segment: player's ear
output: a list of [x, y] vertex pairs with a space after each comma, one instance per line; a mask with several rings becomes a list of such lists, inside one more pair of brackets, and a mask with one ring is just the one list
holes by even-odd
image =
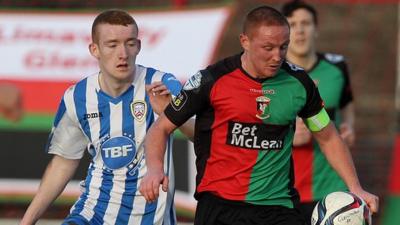
[[314, 37], [314, 39], [317, 39], [319, 37], [319, 33], [317, 28], [315, 28]]
[[90, 43], [88, 47], [89, 47], [90, 54], [96, 58], [97, 59], [99, 59], [99, 46], [97, 44], [92, 42], [93, 43]]
[[241, 45], [244, 50], [248, 50], [249, 48], [249, 39], [248, 35], [247, 35], [243, 33], [241, 33], [239, 37]]
[[138, 45], [137, 49], [138, 48], [137, 53], [138, 55], [141, 49], [141, 40], [139, 39], [137, 39], [137, 47]]

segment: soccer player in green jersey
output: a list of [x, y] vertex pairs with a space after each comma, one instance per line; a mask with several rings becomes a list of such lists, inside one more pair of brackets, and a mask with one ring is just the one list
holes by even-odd
[[[339, 130], [341, 136], [349, 146], [353, 145], [355, 136], [353, 131], [354, 117], [353, 97], [348, 74], [347, 66], [343, 56], [335, 54], [317, 52], [316, 46], [318, 17], [315, 9], [310, 5], [301, 1], [292, 1], [283, 5], [282, 12], [287, 18], [291, 29], [290, 42], [287, 55], [287, 60], [305, 69], [316, 85], [324, 102], [327, 111], [331, 119]], [[294, 138], [294, 144], [293, 153], [295, 173], [295, 186], [300, 195], [300, 200], [299, 209], [305, 217], [308, 224], [310, 224], [312, 212], [314, 207], [318, 201], [328, 194], [335, 191], [345, 191], [347, 188], [344, 182], [332, 168], [329, 164], [321, 151], [320, 146], [312, 139], [312, 135], [299, 117], [296, 121], [296, 130]]]
[[328, 160], [344, 180], [350, 191], [363, 198], [375, 213], [378, 208], [378, 197], [364, 190], [360, 184], [348, 149], [340, 137], [323, 106], [323, 102], [313, 81], [303, 69], [285, 60], [290, 38], [290, 27], [285, 17], [277, 10], [267, 6], [260, 6], [250, 11], [246, 16], [242, 33], [239, 37], [243, 52], [224, 59], [198, 72], [187, 81], [179, 94], [167, 107], [164, 112], [149, 130], [145, 143], [147, 172], [141, 183], [140, 190], [147, 201], [155, 201], [161, 190], [167, 191], [168, 179], [163, 170], [165, 165], [163, 161], [164, 149], [169, 134], [192, 116], [196, 115], [194, 139], [197, 172], [195, 197], [198, 201], [194, 225], [228, 224], [233, 225], [247, 224], [304, 225], [304, 220], [294, 207], [297, 195], [294, 188], [293, 165], [291, 156], [295, 122], [297, 116], [301, 117], [316, 139]]

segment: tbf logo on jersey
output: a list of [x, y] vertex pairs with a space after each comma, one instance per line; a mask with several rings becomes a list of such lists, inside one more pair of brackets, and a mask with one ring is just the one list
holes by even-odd
[[140, 101], [136, 101], [132, 103], [131, 104], [131, 112], [133, 116], [138, 122], [142, 122], [146, 116], [147, 109], [147, 105], [146, 102], [142, 101], [138, 100]]
[[256, 98], [257, 108], [257, 112], [256, 117], [262, 120], [270, 117], [269, 110], [269, 105], [271, 100], [268, 97], [264, 96], [260, 96]]
[[107, 168], [112, 169], [118, 169], [127, 166], [131, 162], [132, 162], [135, 157], [137, 152], [135, 144], [132, 139], [122, 136], [114, 137], [107, 140], [101, 145], [101, 152], [102, 158]]

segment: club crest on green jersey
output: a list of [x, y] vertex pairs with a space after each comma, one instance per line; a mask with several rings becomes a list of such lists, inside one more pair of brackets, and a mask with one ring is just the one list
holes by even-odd
[[256, 117], [263, 120], [264, 119], [266, 119], [270, 117], [269, 110], [269, 105], [271, 100], [268, 97], [264, 96], [260, 96], [256, 98], [257, 108], [257, 112]]
[[142, 122], [146, 116], [147, 110], [147, 106], [146, 102], [141, 100], [138, 100], [130, 104], [131, 112], [131, 113], [135, 120], [139, 121], [137, 122]]

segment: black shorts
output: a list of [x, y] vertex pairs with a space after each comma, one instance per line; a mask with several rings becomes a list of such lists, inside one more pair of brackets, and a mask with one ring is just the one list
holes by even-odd
[[307, 202], [299, 203], [296, 207], [303, 216], [306, 222], [306, 225], [311, 225], [311, 219], [313, 210], [315, 206], [318, 202], [319, 201], [313, 201], [311, 202]]
[[281, 206], [268, 206], [254, 205], [238, 201], [232, 201], [223, 199], [209, 193], [202, 193], [199, 197], [195, 217], [194, 225], [304, 225], [305, 223], [303, 218], [297, 210]]

